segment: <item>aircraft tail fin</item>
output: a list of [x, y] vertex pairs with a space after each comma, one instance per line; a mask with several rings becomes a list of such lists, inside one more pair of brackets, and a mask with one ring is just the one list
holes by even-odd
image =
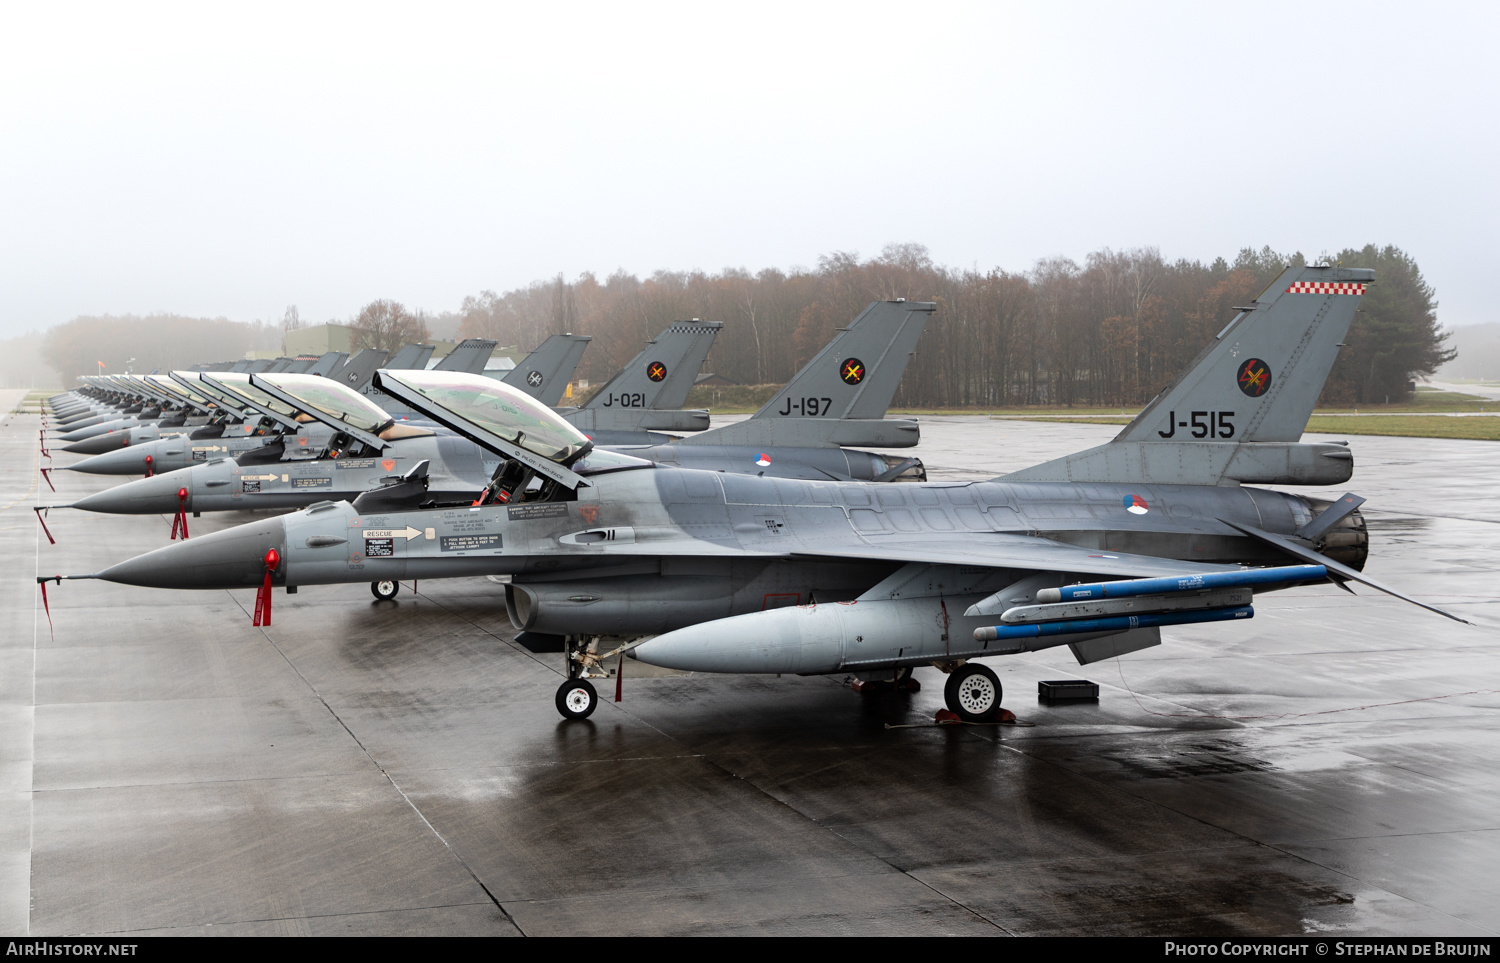
[[584, 335], [562, 334], [549, 337], [501, 379], [505, 383], [532, 396], [539, 402], [550, 407], [559, 404], [566, 386], [571, 379], [592, 337]]
[[345, 352], [331, 351], [324, 354], [308, 369], [308, 373], [316, 375], [329, 376], [333, 371], [342, 366], [349, 355]]
[[911, 447], [920, 440], [916, 422], [884, 418], [918, 341], [936, 309], [935, 303], [898, 300], [872, 303], [833, 339], [749, 420], [691, 438], [694, 443], [819, 447], [845, 445], [884, 447]]
[[1373, 270], [1322, 266], [1288, 268], [1251, 304], [1242, 308], [1182, 374], [1173, 381], [1109, 444], [1005, 476], [1007, 480], [1051, 480], [1199, 484], [1271, 483], [1284, 484], [1340, 484], [1352, 475], [1351, 454], [1343, 447], [1299, 442], [1367, 286], [1375, 280]]
[[435, 349], [435, 345], [417, 344], [405, 344], [384, 367], [394, 370], [424, 370]]
[[669, 410], [681, 408], [723, 324], [719, 322], [693, 320], [673, 322], [639, 354], [596, 393], [584, 407], [590, 409], [615, 407]]
[[462, 341], [455, 346], [453, 350], [434, 366], [437, 370], [459, 371], [476, 374], [482, 374], [497, 344], [495, 340], [474, 338]]
[[356, 390], [361, 390], [369, 384], [374, 372], [382, 366], [388, 354], [381, 349], [365, 348], [327, 376], [340, 381]]
[[795, 375], [792, 380], [752, 417], [757, 418], [810, 417], [848, 419], [880, 419], [885, 416], [916, 345], [937, 306], [933, 302], [882, 301], [871, 304]]
[[[1327, 267], [1292, 267], [1283, 272], [1251, 305], [1244, 307], [1178, 378], [1166, 387], [1116, 439], [1120, 441], [1175, 440], [1180, 429], [1196, 430], [1190, 419], [1199, 411], [1206, 423], [1209, 412], [1233, 411], [1228, 427], [1215, 418], [1210, 437], [1234, 439], [1241, 442], [1294, 442], [1299, 441], [1355, 314], [1366, 284], [1374, 280], [1374, 270]], [[1165, 423], [1174, 411], [1173, 424]]]

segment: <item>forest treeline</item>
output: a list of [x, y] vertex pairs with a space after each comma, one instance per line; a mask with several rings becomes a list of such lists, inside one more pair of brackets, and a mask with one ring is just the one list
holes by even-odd
[[[744, 384], [783, 383], [874, 299], [932, 300], [939, 305], [901, 384], [895, 405], [921, 407], [994, 407], [1016, 404], [1140, 406], [1186, 366], [1243, 304], [1256, 297], [1286, 266], [1306, 263], [1302, 255], [1244, 248], [1233, 260], [1166, 262], [1155, 248], [1091, 253], [1081, 264], [1065, 257], [1041, 260], [1028, 272], [961, 270], [936, 265], [922, 244], [896, 244], [867, 261], [842, 251], [821, 257], [815, 269], [784, 271], [658, 272], [643, 280], [620, 271], [602, 280], [588, 273], [571, 282], [559, 278], [499, 294], [487, 291], [463, 301], [461, 334], [533, 347], [550, 334], [569, 331], [594, 336], [580, 373], [593, 381], [608, 378], [671, 320], [695, 318], [725, 322], [705, 369]], [[1436, 321], [1436, 297], [1412, 257], [1397, 248], [1371, 245], [1332, 256], [1346, 267], [1373, 267], [1377, 272], [1323, 394], [1324, 403], [1377, 402], [1406, 396], [1408, 380], [1431, 373], [1453, 356]]]
[[[1230, 319], [1288, 265], [1305, 263], [1302, 255], [1244, 248], [1233, 260], [1166, 262], [1155, 248], [1090, 253], [1081, 263], [1065, 258], [1042, 259], [1030, 271], [955, 269], [937, 265], [921, 244], [895, 244], [869, 260], [841, 251], [820, 257], [815, 269], [656, 273], [644, 279], [624, 272], [540, 281], [499, 295], [489, 290], [463, 299], [458, 333], [531, 350], [552, 333], [571, 332], [593, 336], [579, 375], [597, 383], [608, 378], [672, 320], [698, 318], [725, 323], [704, 369], [743, 384], [783, 383], [872, 301], [899, 297], [939, 304], [894, 401], [909, 407], [995, 407], [1019, 404], [1140, 406], [1177, 374]], [[1332, 256], [1346, 267], [1371, 267], [1377, 271], [1323, 394], [1324, 403], [1374, 403], [1404, 397], [1409, 379], [1431, 373], [1454, 356], [1437, 324], [1435, 295], [1412, 258], [1398, 248], [1369, 246]], [[178, 317], [79, 317], [46, 332], [42, 356], [67, 384], [80, 374], [123, 370], [132, 358], [136, 372], [239, 357], [247, 350], [276, 350], [287, 327], [302, 324], [291, 307], [282, 322], [243, 323]], [[346, 322], [357, 326], [361, 341], [387, 348], [427, 332], [427, 320], [390, 300], [375, 300]]]

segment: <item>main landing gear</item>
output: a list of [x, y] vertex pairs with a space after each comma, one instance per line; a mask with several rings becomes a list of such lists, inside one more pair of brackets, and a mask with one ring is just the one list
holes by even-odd
[[966, 663], [950, 672], [945, 687], [945, 701], [948, 709], [965, 722], [989, 722], [994, 720], [999, 713], [1002, 694], [1002, 686], [995, 673], [986, 666], [978, 663]]
[[598, 694], [589, 679], [616, 679], [616, 702], [620, 699], [620, 680], [616, 676], [618, 669], [612, 670], [604, 667], [611, 661], [639, 645], [652, 636], [642, 636], [622, 643], [607, 652], [599, 652], [601, 636], [567, 636], [564, 641], [565, 669], [568, 677], [557, 690], [555, 700], [558, 710], [563, 717], [570, 720], [581, 720], [591, 715], [598, 705]]
[[377, 600], [387, 601], [394, 599], [399, 592], [400, 588], [399, 582], [394, 580], [377, 580], [370, 583], [371, 592]]
[[573, 720], [585, 719], [594, 711], [598, 704], [598, 696], [596, 690], [588, 680], [580, 678], [566, 680], [557, 690], [556, 703], [558, 710], [566, 719]]

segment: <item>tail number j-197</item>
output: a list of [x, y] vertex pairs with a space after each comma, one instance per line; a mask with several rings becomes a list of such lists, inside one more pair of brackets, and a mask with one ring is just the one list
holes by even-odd
[[788, 396], [784, 401], [784, 408], [777, 414], [784, 416], [795, 414], [808, 417], [826, 416], [831, 409], [831, 398], [806, 397], [795, 400]]
[[1212, 438], [1231, 439], [1234, 435], [1235, 429], [1231, 420], [1235, 415], [1235, 411], [1191, 411], [1188, 420], [1177, 421], [1175, 411], [1169, 411], [1168, 430], [1157, 432], [1162, 439], [1169, 439], [1174, 437], [1178, 428], [1191, 428], [1191, 437], [1198, 439]]

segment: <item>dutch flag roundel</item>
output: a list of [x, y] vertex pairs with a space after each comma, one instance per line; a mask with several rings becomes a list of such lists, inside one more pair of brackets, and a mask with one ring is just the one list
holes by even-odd
[[765, 452], [759, 453], [755, 465], [762, 467], [768, 467], [771, 463], [770, 457]]
[[1126, 495], [1123, 499], [1123, 505], [1130, 513], [1140, 515], [1146, 514], [1149, 510], [1148, 504], [1144, 499], [1137, 495]]

